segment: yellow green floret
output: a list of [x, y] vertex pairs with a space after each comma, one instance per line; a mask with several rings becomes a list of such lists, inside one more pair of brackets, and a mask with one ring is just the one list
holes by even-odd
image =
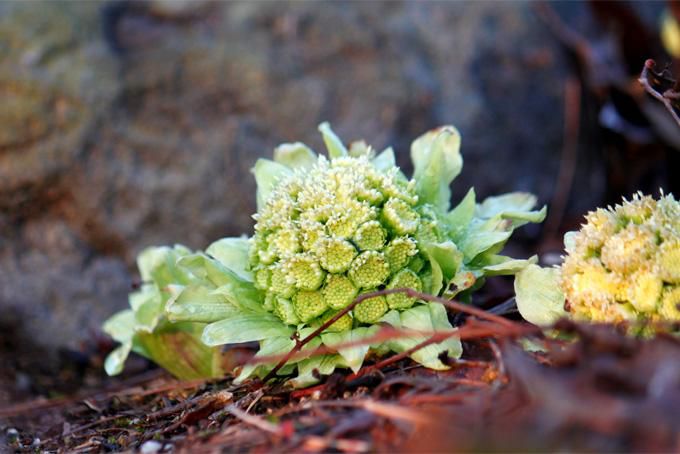
[[350, 280], [350, 279], [343, 275], [329, 275], [325, 286], [322, 291], [327, 304], [334, 309], [342, 309], [351, 303], [359, 291]]
[[678, 320], [680, 313], [675, 305], [680, 296], [680, 205], [671, 195], [663, 196], [658, 200], [636, 194], [633, 199], [608, 210], [600, 209], [587, 215], [587, 222], [580, 231], [571, 234], [566, 242], [568, 254], [561, 269], [561, 286], [566, 298], [568, 310], [577, 318], [603, 322], [670, 319]]
[[[360, 303], [354, 308], [353, 313], [354, 317], [358, 322], [363, 323], [372, 324], [378, 322], [383, 315], [388, 311], [388, 305], [385, 296], [379, 295], [365, 300]], [[369, 293], [375, 291], [375, 289], [373, 289], [363, 293]]]
[[319, 291], [305, 291], [303, 290], [296, 293], [293, 300], [295, 311], [300, 320], [304, 322], [309, 321], [322, 314], [329, 308], [321, 292]]
[[[412, 289], [419, 292], [422, 290], [422, 283], [419, 277], [410, 269], [403, 269], [395, 275], [387, 286], [387, 289], [394, 289], [405, 288]], [[392, 309], [406, 309], [410, 307], [415, 303], [416, 299], [415, 297], [411, 297], [404, 293], [394, 293], [386, 296], [387, 302], [391, 310]]]
[[349, 272], [349, 277], [356, 286], [360, 288], [369, 288], [376, 287], [383, 284], [388, 277], [390, 272], [390, 266], [382, 253], [374, 251], [365, 251], [358, 256], [352, 263]]

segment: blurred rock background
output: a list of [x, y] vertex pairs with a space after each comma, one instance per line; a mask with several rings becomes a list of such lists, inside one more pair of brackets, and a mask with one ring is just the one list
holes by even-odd
[[[325, 2], [73, 2], [0, 2], [0, 342], [3, 349], [30, 353], [44, 365], [59, 358], [58, 351], [78, 352], [95, 341], [102, 320], [127, 305], [127, 294], [135, 277], [134, 256], [147, 245], [181, 243], [200, 249], [219, 237], [251, 232], [255, 185], [249, 170], [259, 156], [270, 156], [275, 144], [301, 140], [320, 151], [322, 145], [316, 125], [327, 119], [345, 141], [363, 138], [378, 148], [394, 145], [401, 165], [409, 171], [408, 147], [411, 141], [426, 130], [444, 123], [455, 124], [462, 132], [465, 170], [454, 185], [454, 197], [460, 197], [474, 184], [480, 197], [513, 190], [532, 191], [546, 204], [554, 196], [563, 141], [565, 80], [573, 75], [573, 66], [559, 41], [527, 2]], [[578, 159], [567, 210], [575, 216], [603, 202], [607, 170], [601, 155], [585, 153]], [[556, 5], [567, 17], [582, 18], [584, 5]], [[652, 25], [661, 6], [644, 8]], [[539, 229], [526, 231], [524, 240], [537, 240]]]

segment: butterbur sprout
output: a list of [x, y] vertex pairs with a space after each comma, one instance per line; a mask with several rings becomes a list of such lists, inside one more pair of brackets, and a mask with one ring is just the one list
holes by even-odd
[[[656, 199], [636, 193], [632, 199], [612, 208], [595, 210], [587, 215], [585, 225], [578, 231], [568, 233], [565, 237], [566, 256], [562, 265], [549, 274], [539, 271], [534, 267], [527, 268], [516, 282], [518, 304], [523, 316], [530, 321], [540, 320], [548, 322], [559, 316], [570, 316], [579, 320], [610, 323], [633, 322], [680, 321], [680, 312], [676, 306], [680, 301], [680, 205], [671, 194]], [[556, 285], [562, 293], [552, 292], [552, 298], [538, 302], [542, 287]], [[546, 278], [530, 279], [540, 273]], [[559, 306], [564, 306], [566, 311], [560, 311]], [[548, 312], [554, 316], [545, 317]]]
[[[251, 238], [226, 238], [211, 244], [205, 252], [187, 253], [179, 260], [170, 259], [169, 265], [178, 269], [178, 282], [163, 282], [174, 291], [158, 297], [156, 306], [144, 309], [166, 324], [184, 323], [203, 333], [200, 338], [209, 352], [219, 345], [258, 341], [261, 348], [257, 356], [284, 354], [290, 351], [293, 333], [302, 339], [346, 308], [359, 295], [384, 289], [408, 289], [469, 301], [471, 289], [480, 287], [487, 275], [514, 274], [536, 260], [516, 260], [499, 254], [514, 229], [528, 222], [542, 222], [546, 210], [531, 211], [536, 201], [531, 194], [515, 193], [487, 199], [476, 205], [473, 190], [452, 210], [450, 206], [450, 184], [462, 169], [458, 130], [448, 125], [428, 132], [412, 143], [411, 154], [415, 173], [409, 180], [397, 166], [391, 147], [378, 154], [364, 142], [356, 142], [348, 149], [325, 122], [320, 128], [329, 156], [319, 156], [302, 143], [284, 144], [274, 150], [274, 160], [259, 159], [253, 170], [258, 187], [254, 234]], [[329, 347], [366, 338], [382, 323], [415, 331], [453, 331], [443, 306], [400, 293], [375, 296], [362, 301], [324, 330], [314, 344]], [[365, 349], [341, 349], [325, 358], [326, 373], [340, 366], [358, 370], [368, 352], [404, 352], [426, 338], [414, 334]], [[444, 351], [453, 359], [462, 353], [459, 339], [452, 337], [410, 357], [429, 368], [447, 369], [437, 356]], [[293, 383], [297, 386], [312, 384], [319, 378], [311, 372], [319, 358], [293, 360], [299, 372]], [[274, 368], [272, 364], [244, 365], [237, 379], [242, 380], [254, 375], [262, 377]], [[139, 325], [131, 321], [115, 333], [133, 350]], [[109, 372], [116, 373], [122, 368], [123, 355], [119, 355]], [[133, 304], [128, 314], [137, 314], [140, 308]], [[155, 352], [146, 350], [145, 355], [156, 361]], [[172, 372], [184, 379], [181, 371]], [[153, 327], [147, 334], [155, 336]]]

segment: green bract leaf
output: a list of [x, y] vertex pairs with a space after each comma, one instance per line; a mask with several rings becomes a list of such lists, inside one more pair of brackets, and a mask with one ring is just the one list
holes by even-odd
[[288, 167], [282, 164], [266, 159], [258, 159], [252, 171], [255, 176], [257, 187], [257, 193], [256, 197], [258, 210], [261, 209], [272, 191], [279, 183], [282, 179], [292, 174], [292, 170]]
[[130, 342], [133, 337], [136, 323], [134, 312], [129, 309], [118, 312], [111, 317], [104, 323], [102, 328], [104, 332], [110, 336], [116, 341], [120, 343]]
[[160, 289], [169, 284], [185, 284], [191, 279], [184, 270], [178, 268], [176, 263], [179, 258], [192, 252], [182, 245], [177, 245], [172, 248], [164, 246], [146, 248], [138, 255], [137, 262], [143, 283], [153, 282]]
[[437, 262], [441, 270], [444, 282], [450, 280], [458, 272], [463, 260], [463, 253], [459, 251], [455, 244], [451, 241], [447, 241], [442, 243], [435, 243], [423, 245], [425, 250], [426, 250], [429, 257]]
[[214, 289], [195, 284], [186, 287], [177, 295], [168, 302], [166, 308], [166, 312], [169, 320], [173, 322], [182, 321], [188, 321], [210, 323], [232, 316], [238, 311], [238, 307], [228, 302], [224, 296], [214, 292]]
[[476, 204], [476, 197], [474, 188], [471, 188], [466, 195], [457, 206], [446, 215], [446, 222], [448, 223], [451, 230], [450, 235], [454, 241], [458, 241], [467, 228], [474, 216]]
[[[330, 347], [341, 344], [360, 341], [363, 339], [373, 336], [379, 329], [378, 325], [369, 327], [363, 327], [355, 328], [351, 330], [334, 333], [327, 333], [322, 335], [323, 344]], [[338, 352], [344, 359], [347, 365], [356, 373], [361, 367], [364, 359], [369, 349], [370, 345], [361, 345], [359, 346], [339, 349]]]
[[470, 262], [478, 255], [488, 251], [499, 245], [503, 245], [512, 234], [512, 231], [489, 231], [473, 230], [463, 237], [459, 243], [459, 249], [463, 252], [465, 263]]
[[[400, 313], [399, 325], [392, 324], [394, 317], [387, 316], [382, 319], [398, 328], [403, 328], [425, 332], [440, 331], [449, 331], [453, 329], [448, 320], [445, 308], [441, 305], [436, 303], [421, 304]], [[462, 346], [458, 338], [453, 337], [442, 342], [425, 347], [413, 353], [410, 357], [417, 362], [429, 368], [437, 370], [444, 370], [449, 368], [438, 357], [445, 350], [451, 358], [458, 358], [462, 353]], [[399, 352], [407, 350], [426, 340], [426, 336], [410, 336], [389, 342], [393, 349]]]
[[444, 281], [443, 272], [437, 259], [426, 249], [424, 252], [429, 262], [430, 266], [429, 272], [421, 276], [424, 286], [425, 291], [433, 295], [437, 295], [441, 292]]
[[280, 319], [273, 315], [260, 313], [254, 314], [241, 313], [211, 324], [205, 327], [202, 337], [203, 342], [207, 345], [212, 346], [256, 341], [273, 337], [290, 336], [294, 330], [290, 327], [284, 324]]
[[394, 152], [392, 148], [388, 147], [375, 157], [372, 161], [373, 165], [379, 170], [384, 172], [396, 167], [396, 161]]
[[[175, 376], [183, 380], [211, 377], [218, 377], [223, 374], [219, 349], [213, 349], [203, 344], [200, 340], [200, 334], [202, 330], [202, 325], [194, 323], [178, 323], [174, 324], [166, 322], [153, 333], [139, 333], [135, 336], [133, 350], [148, 357]], [[139, 349], [134, 347], [139, 344]]]
[[494, 263], [483, 267], [482, 269], [486, 276], [505, 275], [512, 275], [517, 273], [525, 268], [529, 265], [537, 263], [538, 257], [535, 255], [527, 259], [513, 259], [509, 257], [494, 255], [490, 262]]
[[294, 387], [298, 388], [310, 386], [319, 382], [319, 380], [315, 375], [315, 370], [321, 375], [329, 375], [333, 373], [336, 368], [346, 366], [346, 364], [340, 355], [321, 355], [319, 356], [315, 356], [302, 361], [298, 365], [298, 376], [290, 380], [290, 384]]
[[179, 265], [189, 270], [198, 279], [208, 282], [217, 287], [228, 284], [235, 284], [247, 287], [253, 287], [252, 283], [238, 277], [237, 274], [227, 268], [218, 261], [207, 256], [201, 253], [197, 253], [182, 257], [178, 261]]
[[247, 285], [237, 282], [232, 283], [228, 283], [217, 288], [211, 292], [215, 295], [218, 295], [224, 298], [232, 305], [239, 308], [244, 311], [255, 313], [260, 312], [266, 312], [262, 305], [263, 297], [262, 293], [251, 285]]
[[105, 361], [104, 366], [106, 373], [111, 376], [117, 375], [121, 373], [124, 367], [124, 363], [129, 355], [132, 345], [132, 341], [129, 340], [110, 352]]
[[300, 142], [296, 142], [294, 143], [287, 143], [277, 146], [274, 151], [274, 161], [284, 165], [292, 169], [303, 168], [309, 168], [317, 162], [318, 156], [306, 145]]
[[[275, 337], [262, 340], [260, 343], [260, 348], [253, 358], [261, 358], [267, 356], [284, 355], [293, 349], [295, 345], [295, 341], [288, 336]], [[246, 364], [240, 371], [235, 381], [236, 384], [242, 383], [245, 380], [255, 374], [262, 377], [273, 368], [273, 365], [265, 364]]]
[[480, 218], [488, 219], [506, 212], [529, 212], [536, 204], [537, 199], [533, 194], [522, 192], [514, 192], [486, 198], [482, 203], [477, 206], [476, 212], [476, 216]]
[[565, 298], [559, 283], [559, 270], [555, 268], [545, 268], [535, 265], [529, 265], [516, 275], [514, 284], [518, 309], [523, 318], [532, 323], [541, 326], [546, 326], [550, 325], [567, 314], [564, 309]]
[[322, 133], [325, 144], [327, 148], [328, 152], [330, 158], [336, 158], [343, 157], [348, 155], [348, 150], [342, 142], [332, 130], [328, 122], [324, 122], [318, 126], [318, 130]]
[[448, 211], [450, 203], [450, 184], [461, 171], [463, 163], [459, 150], [461, 141], [459, 132], [452, 126], [444, 126], [428, 132], [414, 141], [411, 147], [411, 157], [414, 167], [414, 178], [416, 182], [416, 190], [422, 203], [431, 203], [443, 211]]
[[136, 325], [135, 329], [139, 331], [152, 332], [158, 323], [163, 314], [163, 301], [160, 292], [156, 292], [156, 294], [151, 298], [146, 299], [135, 312]]
[[244, 281], [252, 282], [253, 278], [252, 274], [248, 269], [248, 264], [249, 242], [247, 238], [243, 237], [234, 237], [232, 238], [224, 238], [212, 243], [206, 250], [206, 254], [214, 258]]
[[543, 221], [547, 212], [546, 206], [539, 211], [531, 211], [536, 203], [536, 197], [530, 193], [518, 192], [514, 192], [499, 196], [489, 197], [477, 206], [475, 216], [481, 219], [511, 220], [511, 224], [503, 230], [516, 228], [529, 222], [537, 223]]

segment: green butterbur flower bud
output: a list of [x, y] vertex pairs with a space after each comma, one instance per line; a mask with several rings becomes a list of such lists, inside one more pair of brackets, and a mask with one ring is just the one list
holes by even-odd
[[346, 271], [357, 254], [355, 247], [349, 242], [345, 240], [329, 238], [322, 242], [318, 251], [322, 267], [332, 273], [341, 273]]
[[390, 272], [393, 273], [407, 266], [412, 257], [416, 255], [418, 251], [416, 243], [412, 238], [406, 237], [398, 237], [391, 241], [385, 249], [385, 256], [389, 265]]
[[296, 314], [302, 322], [307, 322], [323, 314], [328, 308], [328, 306], [321, 291], [309, 291], [301, 290], [296, 293], [293, 298], [293, 302]]
[[295, 293], [294, 282], [284, 270], [282, 265], [277, 265], [271, 268], [270, 291], [284, 298], [290, 298]]
[[[422, 289], [422, 283], [419, 277], [414, 272], [409, 269], [403, 269], [395, 275], [387, 286], [388, 289], [407, 288], [415, 290], [420, 292]], [[415, 297], [411, 297], [403, 293], [387, 294], [386, 299], [390, 309], [406, 309], [410, 307], [415, 303], [416, 299]]]
[[321, 268], [319, 264], [313, 256], [309, 254], [297, 254], [286, 261], [283, 269], [293, 280], [296, 288], [304, 290], [315, 290], [319, 288], [323, 282], [325, 276], [325, 272]]
[[352, 302], [358, 292], [358, 290], [350, 280], [350, 279], [343, 275], [329, 275], [325, 286], [322, 291], [325, 300], [330, 307], [334, 309], [342, 309]]
[[385, 204], [382, 211], [382, 214], [385, 221], [398, 235], [403, 235], [415, 233], [419, 224], [419, 214], [411, 208], [405, 201], [395, 198], [390, 198]]
[[301, 249], [297, 230], [291, 226], [286, 226], [270, 235], [268, 239], [270, 244], [273, 248], [274, 253], [281, 258], [290, 256], [300, 251]]
[[254, 282], [256, 287], [261, 290], [266, 290], [270, 287], [271, 283], [271, 270], [268, 268], [260, 268], [255, 271], [254, 278], [255, 278]]
[[294, 325], [300, 323], [300, 319], [297, 314], [296, 308], [290, 300], [279, 297], [275, 299], [273, 306], [274, 306], [274, 313], [285, 323], [290, 325]]
[[378, 221], [370, 221], [361, 225], [357, 230], [352, 241], [363, 251], [370, 250], [379, 250], [383, 248], [388, 234]]
[[[388, 305], [385, 296], [380, 295], [365, 300], [360, 303], [354, 308], [353, 313], [354, 317], [358, 322], [363, 323], [370, 324], [378, 322], [383, 315], [388, 311]], [[365, 294], [376, 290], [374, 289], [363, 293]]]
[[350, 266], [349, 273], [349, 277], [356, 286], [360, 288], [369, 288], [376, 287], [384, 283], [388, 277], [390, 272], [390, 267], [383, 254], [375, 251], [365, 251], [357, 256]]
[[[348, 331], [352, 329], [353, 323], [353, 319], [349, 314], [345, 314], [327, 328], [324, 332], [337, 332]], [[327, 311], [320, 319], [320, 325], [326, 322], [335, 316], [339, 312], [335, 311]]]

